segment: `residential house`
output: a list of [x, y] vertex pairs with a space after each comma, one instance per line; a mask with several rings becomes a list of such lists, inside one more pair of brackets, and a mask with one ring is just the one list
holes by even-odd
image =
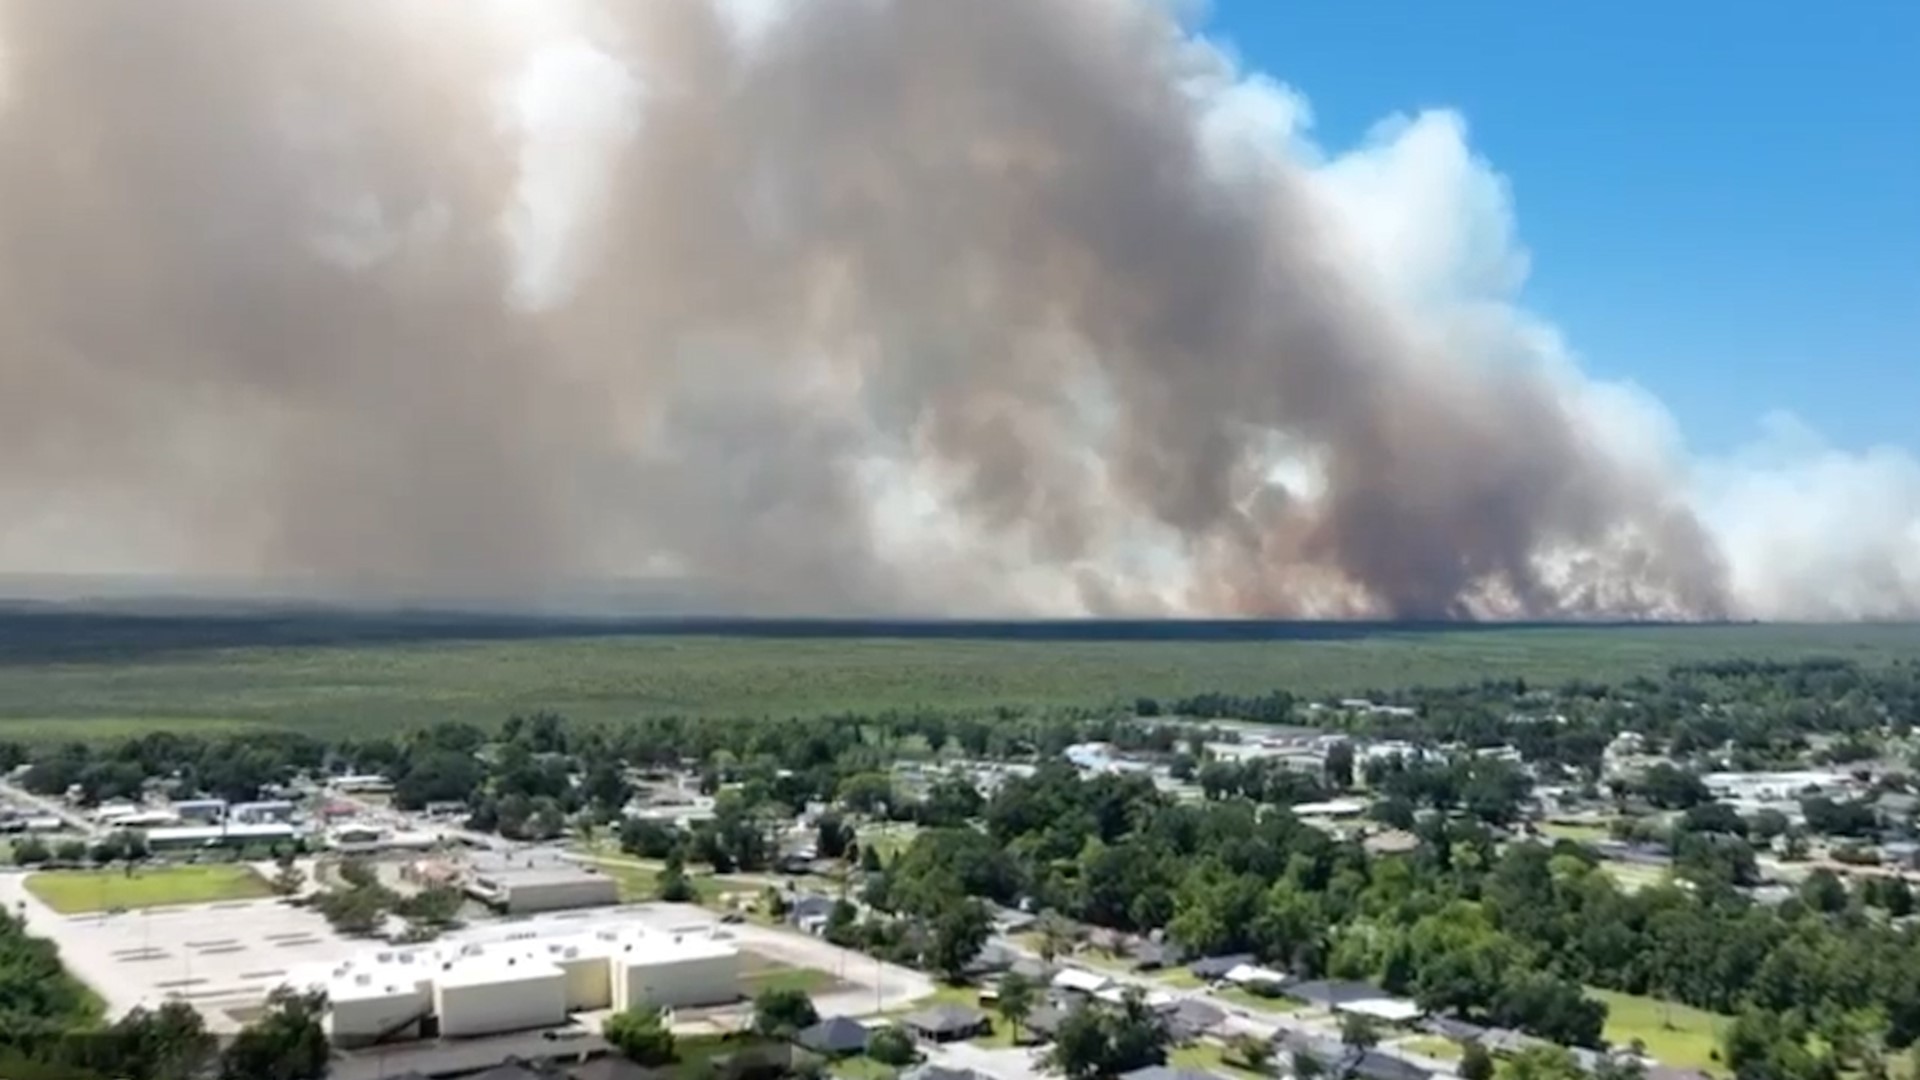
[[1239, 953], [1202, 958], [1189, 963], [1188, 970], [1194, 977], [1206, 982], [1216, 982], [1224, 979], [1227, 974], [1236, 968], [1256, 964], [1256, 957], [1250, 953]]
[[1319, 1073], [1328, 1080], [1433, 1080], [1435, 1073], [1410, 1061], [1383, 1051], [1354, 1049], [1329, 1036], [1282, 1028], [1276, 1037], [1277, 1048], [1294, 1060], [1309, 1056], [1320, 1064]]
[[1370, 1050], [1358, 1055], [1344, 1076], [1361, 1080], [1432, 1080], [1436, 1075], [1433, 1071], [1405, 1059], [1376, 1050]]
[[1004, 946], [994, 943], [988, 943], [962, 970], [962, 974], [971, 979], [983, 979], [1009, 971], [1019, 962], [1020, 956]]
[[1542, 1045], [1543, 1041], [1535, 1037], [1513, 1029], [1485, 1026], [1454, 1017], [1438, 1017], [1425, 1020], [1419, 1025], [1422, 1030], [1447, 1038], [1463, 1045], [1470, 1042], [1479, 1044], [1490, 1053], [1498, 1055], [1510, 1055], [1532, 1047]]
[[1314, 980], [1291, 984], [1285, 989], [1288, 995], [1304, 1002], [1336, 1011], [1356, 1013], [1391, 1022], [1407, 1022], [1418, 1018], [1425, 1012], [1414, 1002], [1387, 994], [1384, 990], [1366, 983], [1335, 980]]
[[969, 1038], [988, 1032], [990, 1025], [986, 1014], [976, 1009], [957, 1004], [945, 1003], [912, 1013], [903, 1018], [903, 1024], [918, 1037], [931, 1042], [950, 1042]]
[[795, 1042], [806, 1049], [830, 1057], [844, 1057], [865, 1052], [870, 1033], [866, 1026], [848, 1017], [836, 1016], [821, 1021], [796, 1033]]
[[1135, 946], [1132, 952], [1133, 966], [1138, 971], [1156, 971], [1176, 966], [1184, 959], [1185, 951], [1178, 944], [1147, 941], [1143, 941]]
[[1087, 996], [1096, 995], [1110, 984], [1111, 980], [1106, 976], [1082, 968], [1064, 968], [1054, 975], [1051, 984], [1055, 990]]
[[788, 923], [805, 932], [815, 934], [821, 933], [838, 902], [836, 898], [820, 894], [804, 893], [788, 897], [785, 919]]
[[1182, 998], [1169, 1003], [1158, 1010], [1170, 1038], [1176, 1042], [1191, 1042], [1212, 1031], [1225, 1021], [1227, 1013], [1215, 1005], [1196, 998]]
[[1077, 1002], [1055, 998], [1051, 998], [1036, 1005], [1022, 1023], [1021, 1028], [1029, 1038], [1035, 1041], [1046, 1042], [1053, 1040], [1066, 1019], [1082, 1006]]

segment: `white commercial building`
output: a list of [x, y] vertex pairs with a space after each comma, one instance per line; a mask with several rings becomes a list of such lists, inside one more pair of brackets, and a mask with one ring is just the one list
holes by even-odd
[[328, 1032], [334, 1042], [345, 1047], [365, 1045], [413, 1032], [433, 1010], [431, 991], [436, 959], [430, 949], [372, 951], [336, 964], [311, 965], [290, 971], [286, 983], [297, 990], [325, 990], [329, 1004]]
[[444, 962], [433, 978], [433, 1004], [442, 1037], [467, 1037], [563, 1025], [567, 1018], [567, 977], [560, 967], [527, 949], [482, 950]]
[[616, 928], [451, 945], [372, 951], [338, 964], [314, 966], [292, 972], [286, 982], [297, 989], [324, 989], [330, 998], [329, 1033], [335, 1044], [360, 1046], [406, 1034], [431, 1015], [443, 1037], [464, 1037], [561, 1026], [572, 1012], [627, 1008], [642, 1004], [684, 1008], [728, 1004], [740, 999], [738, 947], [708, 932], [658, 932], [627, 925]]
[[1723, 801], [1752, 801], [1757, 802], [1795, 800], [1810, 796], [1822, 796], [1838, 799], [1850, 797], [1858, 792], [1860, 785], [1846, 774], [1813, 770], [1767, 772], [1718, 772], [1706, 774], [1700, 778], [1715, 799]]
[[624, 939], [610, 958], [609, 973], [612, 986], [612, 1008], [622, 1011], [641, 1005], [675, 1008], [721, 1004], [739, 996], [739, 953], [731, 943], [708, 936], [680, 935], [644, 935]]
[[521, 914], [615, 905], [619, 900], [617, 882], [593, 868], [550, 857], [527, 857], [524, 862], [477, 857], [469, 883], [469, 891], [477, 898], [509, 914]]
[[241, 846], [291, 840], [303, 834], [297, 826], [284, 823], [261, 822], [156, 828], [145, 832], [146, 841], [153, 850], [176, 850], [196, 847]]

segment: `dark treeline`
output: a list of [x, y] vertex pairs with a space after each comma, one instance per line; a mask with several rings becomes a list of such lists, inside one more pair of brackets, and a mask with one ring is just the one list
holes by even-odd
[[[536, 615], [483, 611], [354, 609], [292, 602], [135, 597], [126, 599], [58, 603], [0, 600], [0, 663], [57, 660], [121, 660], [147, 654], [244, 647], [360, 645], [382, 643], [624, 636], [707, 636], [773, 639], [871, 639], [1066, 642], [1129, 642], [1310, 641], [1563, 628], [1564, 624], [1391, 623], [1335, 621], [1120, 619], [1019, 620], [909, 619], [783, 619], [691, 614]], [[1622, 630], [1645, 630], [1648, 623], [1620, 624]], [[635, 608], [673, 606], [658, 599]]]

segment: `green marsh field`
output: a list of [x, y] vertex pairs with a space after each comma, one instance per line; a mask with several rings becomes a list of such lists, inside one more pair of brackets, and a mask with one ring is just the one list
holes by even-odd
[[1872, 665], [1920, 657], [1920, 626], [1635, 626], [1415, 627], [1321, 624], [1028, 624], [928, 631], [943, 624], [822, 624], [758, 633], [750, 623], [698, 629], [543, 626], [484, 625], [469, 633], [457, 619], [390, 633], [353, 622], [347, 629], [228, 619], [213, 631], [194, 621], [49, 619], [15, 615], [0, 618], [0, 736], [25, 739], [103, 737], [156, 728], [203, 730], [266, 725], [343, 732], [380, 732], [452, 718], [490, 725], [512, 714], [550, 709], [580, 720], [616, 721], [649, 715], [792, 716], [923, 709], [956, 713], [1000, 707], [1095, 706], [1208, 691], [1337, 695], [1419, 684], [1451, 685], [1495, 678], [1617, 680], [1687, 662], [1731, 658], [1841, 657]]

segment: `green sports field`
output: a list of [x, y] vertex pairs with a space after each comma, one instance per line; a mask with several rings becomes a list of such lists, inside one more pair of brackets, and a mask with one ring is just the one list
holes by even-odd
[[13, 655], [0, 664], [0, 736], [22, 738], [109, 736], [150, 729], [219, 730], [269, 723], [311, 730], [381, 732], [450, 718], [492, 724], [514, 713], [551, 709], [577, 719], [615, 721], [646, 715], [779, 716], [922, 709], [955, 712], [1010, 706], [1096, 705], [1201, 692], [1339, 694], [1418, 684], [1445, 685], [1516, 676], [1539, 682], [1618, 679], [1700, 659], [1838, 656], [1874, 664], [1920, 655], [1920, 626], [1743, 626], [1610, 628], [1308, 629], [1282, 640], [1070, 640], [836, 636], [788, 637], [634, 635], [471, 641], [437, 639], [368, 644], [140, 648], [118, 642], [109, 655]]
[[262, 898], [272, 895], [271, 887], [249, 867], [233, 864], [135, 868], [130, 874], [123, 869], [45, 871], [28, 876], [25, 888], [54, 911], [65, 914]]

